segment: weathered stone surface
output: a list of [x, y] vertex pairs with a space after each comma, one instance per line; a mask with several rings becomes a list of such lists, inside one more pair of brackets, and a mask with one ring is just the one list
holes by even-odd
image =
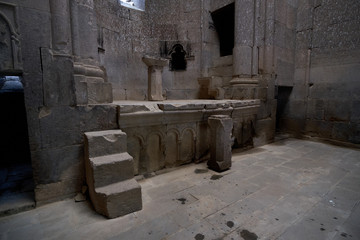
[[68, 105], [72, 106], [75, 105], [75, 94], [73, 72], [73, 63], [71, 58], [67, 56], [58, 56], [54, 55], [49, 49], [41, 48], [41, 58], [44, 70], [43, 73], [44, 102], [44, 105], [49, 107], [54, 106], [63, 105], [68, 106]]
[[97, 157], [89, 159], [90, 163], [90, 169], [93, 182], [95, 188], [102, 187], [114, 183], [133, 178], [134, 174], [133, 173], [134, 166], [133, 165], [133, 158], [129, 154], [125, 152], [126, 153], [115, 154]]
[[211, 137], [210, 146], [210, 159], [208, 162], [208, 166], [212, 169], [216, 171], [223, 171], [229, 169], [231, 166], [231, 148], [232, 144], [231, 139], [231, 134], [233, 126], [232, 120], [229, 116], [223, 115], [214, 115], [209, 117], [208, 121], [210, 128]]
[[165, 59], [155, 58], [146, 56], [142, 58], [143, 62], [148, 66], [148, 99], [152, 101], [163, 100], [163, 98], [162, 93], [163, 95], [162, 88], [163, 82], [162, 75], [163, 67], [167, 64], [167, 60]]
[[85, 133], [86, 139], [86, 148], [88, 148], [88, 157], [92, 158], [112, 154], [122, 153], [127, 151], [126, 141], [127, 137], [125, 133], [120, 130], [106, 130], [108, 131], [89, 132]]
[[98, 197], [95, 201], [93, 200], [94, 207], [96, 211], [110, 218], [114, 218], [128, 214], [142, 209], [141, 192], [141, 187], [136, 180], [132, 179], [116, 183], [99, 188], [95, 189], [96, 193]]
[[125, 133], [120, 130], [113, 130], [111, 131], [104, 131], [85, 133], [85, 155], [86, 179], [89, 189], [90, 197], [96, 211], [110, 218], [118, 217], [142, 209], [142, 204], [141, 188], [134, 178], [134, 163], [133, 159], [127, 152], [127, 138]]

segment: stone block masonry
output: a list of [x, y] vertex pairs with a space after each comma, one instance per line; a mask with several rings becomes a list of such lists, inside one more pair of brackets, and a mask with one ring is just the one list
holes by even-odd
[[141, 187], [133, 177], [134, 170], [133, 158], [127, 152], [127, 141], [126, 134], [120, 130], [110, 130], [106, 131], [89, 132], [85, 133], [85, 154], [86, 178], [89, 189], [90, 197], [94, 207], [97, 212], [109, 218], [114, 218], [128, 214], [142, 209]]

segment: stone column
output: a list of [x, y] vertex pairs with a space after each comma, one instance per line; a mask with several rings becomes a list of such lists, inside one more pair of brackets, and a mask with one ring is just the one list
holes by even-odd
[[258, 57], [258, 50], [257, 46], [254, 46], [255, 42], [255, 19], [256, 1], [252, 0], [235, 0], [235, 26], [234, 33], [235, 37], [234, 41], [233, 58], [233, 79], [229, 82], [233, 85], [244, 84], [257, 84], [258, 80], [253, 77], [257, 75]]
[[97, 35], [98, 31], [96, 15], [95, 13], [93, 0], [66, 0], [70, 2], [71, 26], [74, 73], [74, 78], [76, 94], [76, 100], [77, 104], [88, 104], [111, 103], [113, 99], [112, 92], [112, 87], [111, 83], [107, 82], [107, 78], [105, 68], [100, 66], [99, 61]]
[[70, 55], [72, 50], [71, 41], [71, 32], [70, 19], [69, 0], [50, 0], [51, 23], [52, 29], [52, 49], [56, 52], [61, 54]]
[[210, 129], [211, 134], [210, 145], [210, 159], [207, 164], [212, 169], [219, 172], [229, 169], [231, 166], [231, 159], [232, 155], [231, 150], [231, 134], [233, 126], [233, 122], [230, 116], [224, 115], [213, 115], [208, 118], [208, 122]]
[[162, 75], [163, 67], [167, 65], [167, 61], [166, 59], [150, 57], [143, 57], [143, 61], [148, 67], [148, 100], [152, 101], [163, 100], [162, 91]]

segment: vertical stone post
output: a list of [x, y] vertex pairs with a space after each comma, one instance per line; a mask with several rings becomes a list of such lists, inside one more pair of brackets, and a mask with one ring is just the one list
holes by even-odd
[[255, 42], [255, 33], [256, 21], [255, 17], [256, 13], [256, 1], [252, 0], [235, 0], [235, 26], [234, 33], [235, 37], [234, 41], [233, 58], [233, 79], [229, 82], [233, 85], [244, 84], [257, 84], [258, 80], [252, 76], [257, 75], [258, 57], [258, 50], [257, 46], [254, 46]]
[[69, 0], [50, 0], [51, 21], [52, 31], [52, 49], [58, 53], [67, 55], [71, 55], [72, 48], [71, 43], [71, 34], [70, 19]]
[[210, 159], [207, 164], [212, 169], [216, 171], [223, 171], [229, 169], [231, 166], [231, 159], [232, 155], [231, 150], [231, 134], [233, 126], [233, 122], [230, 116], [224, 115], [213, 115], [208, 118], [208, 122], [210, 129], [211, 134], [210, 145]]
[[163, 100], [162, 91], [162, 75], [163, 67], [167, 65], [167, 60], [165, 59], [150, 57], [143, 57], [143, 61], [148, 67], [148, 100], [153, 101], [159, 101]]

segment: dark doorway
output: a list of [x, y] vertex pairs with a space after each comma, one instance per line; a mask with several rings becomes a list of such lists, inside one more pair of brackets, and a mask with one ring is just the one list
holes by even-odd
[[[26, 113], [24, 102], [24, 94], [23, 87], [20, 76], [0, 76], [0, 126], [1, 130], [0, 141], [0, 216], [17, 212], [33, 207], [34, 201], [33, 192], [34, 188], [29, 147]], [[16, 206], [16, 204], [21, 204], [21, 206]], [[4, 207], [4, 202], [6, 203]]]
[[281, 131], [281, 121], [283, 118], [286, 107], [289, 101], [289, 97], [290, 97], [292, 91], [292, 87], [284, 86], [276, 86], [275, 92], [276, 94], [277, 103], [276, 122], [276, 129], [277, 131]]
[[219, 39], [220, 43], [220, 56], [223, 56], [232, 55], [233, 48], [234, 46], [234, 23], [235, 5], [236, 4], [232, 3], [211, 13], [212, 18], [214, 22], [215, 27], [218, 34]]

